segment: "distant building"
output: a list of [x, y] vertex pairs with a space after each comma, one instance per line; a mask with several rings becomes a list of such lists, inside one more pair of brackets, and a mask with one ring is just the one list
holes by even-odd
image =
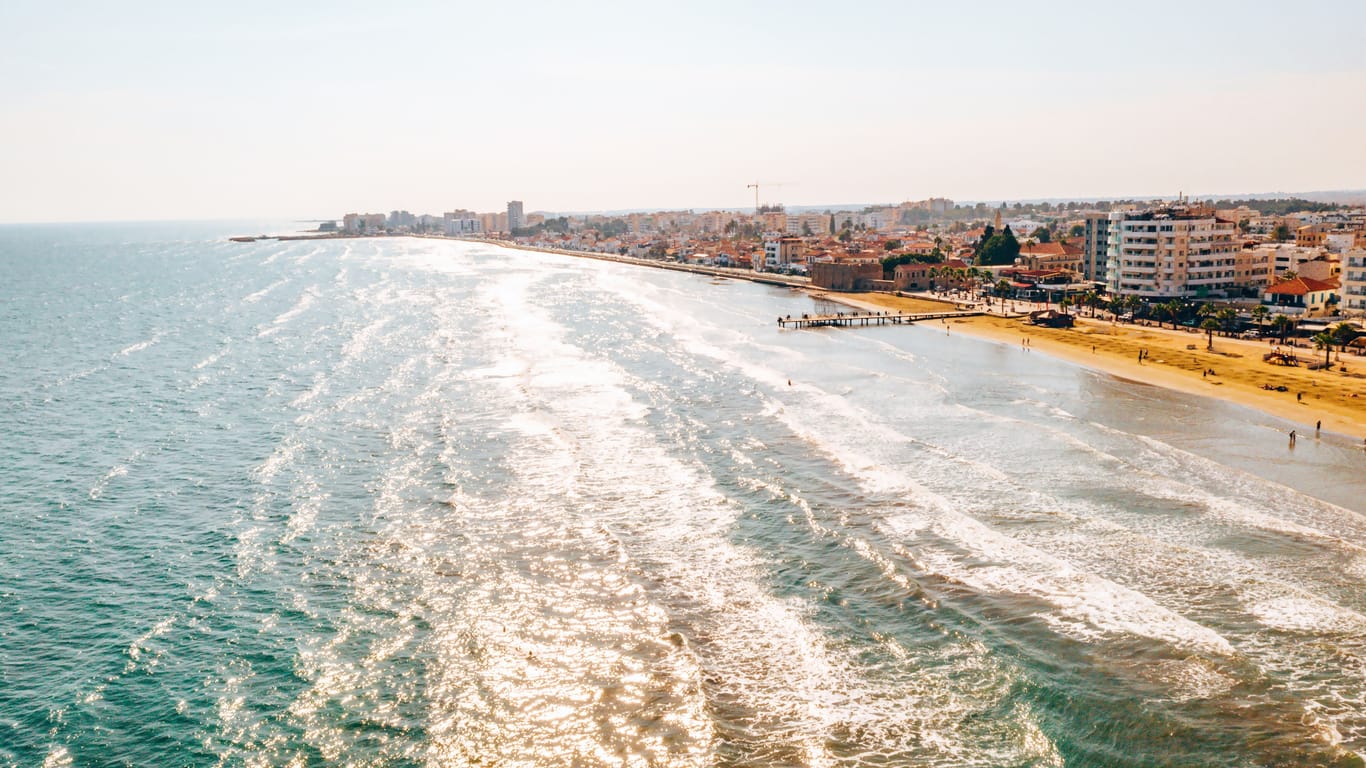
[[782, 270], [789, 267], [802, 255], [803, 241], [797, 237], [770, 234], [764, 238], [764, 267], [769, 270]]
[[1342, 291], [1342, 308], [1353, 314], [1366, 314], [1366, 248], [1355, 248], [1344, 253], [1345, 270], [1343, 274]]
[[1309, 317], [1326, 314], [1338, 289], [1337, 281], [1327, 282], [1301, 277], [1275, 283], [1263, 290], [1262, 303], [1270, 306], [1276, 311], [1289, 314], [1300, 314]]
[[1295, 232], [1297, 246], [1308, 248], [1316, 248], [1324, 246], [1329, 227], [1324, 224], [1311, 224], [1298, 227]]
[[1057, 242], [1037, 243], [1027, 241], [1021, 247], [1017, 263], [1030, 270], [1046, 270], [1065, 271], [1077, 274], [1082, 274], [1083, 258], [1083, 249]]
[[507, 203], [507, 227], [509, 231], [526, 227], [523, 202], [514, 200]]
[[868, 284], [881, 281], [883, 273], [881, 263], [875, 260], [858, 260], [860, 261], [817, 262], [810, 265], [810, 277], [813, 286], [826, 289], [844, 291], [864, 290]]
[[786, 225], [785, 230], [787, 234], [796, 236], [811, 235], [820, 235], [828, 233], [829, 216], [821, 213], [807, 213], [803, 214], [788, 214], [786, 218]]
[[940, 265], [931, 263], [912, 263], [897, 265], [894, 270], [894, 289], [900, 291], [907, 291], [926, 290], [932, 287], [930, 273]]
[[1085, 280], [1101, 283], [1106, 282], [1106, 266], [1110, 219], [1107, 213], [1092, 212], [1086, 214], [1082, 263], [1081, 273]]
[[1132, 295], [1147, 299], [1170, 298], [1202, 298], [1237, 294], [1236, 267], [1239, 244], [1235, 242], [1236, 223], [1217, 218], [1212, 207], [1174, 205], [1137, 212], [1115, 212], [1110, 214], [1106, 266], [1106, 284], [1111, 295]]
[[483, 233], [482, 220], [475, 214], [466, 210], [458, 210], [443, 214], [442, 223], [444, 233], [453, 236], [476, 235]]
[[343, 230], [350, 234], [370, 234], [385, 231], [387, 220], [385, 214], [378, 213], [372, 214], [364, 214], [348, 213], [343, 218]]

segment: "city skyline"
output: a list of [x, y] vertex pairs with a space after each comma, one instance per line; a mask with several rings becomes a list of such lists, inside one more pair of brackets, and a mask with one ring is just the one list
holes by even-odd
[[1070, 199], [1362, 188], [1366, 148], [1356, 135], [1366, 110], [1352, 95], [1366, 91], [1366, 54], [1360, 40], [1366, 9], [1343, 2], [1308, 2], [1289, 9], [1155, 3], [1138, 10], [988, 4], [981, 14], [870, 1], [839, 10], [805, 2], [787, 6], [696, 4], [685, 11], [602, 3], [570, 8], [532, 2], [514, 8], [409, 4], [377, 15], [365, 7], [302, 4], [283, 11], [259, 3], [232, 10], [89, 6], [74, 14], [19, 1], [0, 10], [0, 61], [23, 76], [0, 85], [7, 120], [0, 121], [0, 168], [9, 182], [0, 195], [0, 221], [36, 221], [331, 216], [342, 210], [497, 210], [517, 198], [539, 212], [752, 207], [758, 181], [762, 202], [817, 206], [835, 200], [875, 203], [940, 196], [961, 200]]

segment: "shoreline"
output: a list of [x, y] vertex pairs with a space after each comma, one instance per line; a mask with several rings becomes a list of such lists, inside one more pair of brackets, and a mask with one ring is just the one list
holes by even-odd
[[[1210, 351], [1205, 333], [1122, 323], [1074, 314], [1075, 326], [1069, 330], [1030, 325], [1023, 317], [986, 314], [952, 321], [957, 330], [978, 339], [1040, 351], [1055, 358], [1121, 379], [1234, 403], [1294, 423], [1306, 438], [1320, 421], [1323, 430], [1352, 439], [1366, 438], [1366, 356], [1335, 357], [1333, 371], [1309, 371], [1305, 364], [1322, 360], [1323, 352], [1301, 346], [1291, 349], [1304, 365], [1283, 366], [1264, 362], [1262, 355], [1278, 347], [1263, 340], [1216, 337]], [[711, 267], [609, 254], [544, 247], [484, 238], [431, 235], [363, 235], [331, 234], [320, 237], [298, 236], [278, 239], [332, 239], [387, 236], [458, 241], [690, 273], [709, 277], [741, 280], [799, 290], [812, 298], [870, 311], [897, 310], [912, 312], [941, 311], [958, 306], [955, 302], [917, 295], [900, 296], [874, 292], [848, 293], [813, 287], [808, 279], [731, 268]], [[1145, 361], [1138, 361], [1138, 351], [1146, 350]], [[1345, 365], [1347, 374], [1336, 370]]]
[[[1057, 329], [1031, 325], [1021, 317], [986, 314], [952, 321], [956, 330], [982, 340], [1014, 345], [1027, 338], [1029, 347], [1067, 362], [1121, 379], [1230, 402], [1298, 425], [1297, 431], [1310, 438], [1318, 421], [1324, 430], [1351, 439], [1366, 438], [1366, 357], [1350, 356], [1340, 364], [1336, 353], [1334, 371], [1310, 371], [1304, 366], [1321, 358], [1322, 353], [1310, 348], [1294, 347], [1303, 365], [1288, 367], [1263, 362], [1262, 355], [1274, 348], [1266, 342], [1216, 336], [1212, 351], [1206, 349], [1206, 334], [1143, 325], [1121, 324], [1077, 315], [1074, 329]], [[623, 256], [538, 247], [484, 239], [442, 238], [700, 274], [796, 288], [815, 298], [867, 310], [940, 311], [958, 306], [955, 302], [919, 296], [901, 296], [873, 292], [847, 293], [812, 287], [808, 280], [754, 272], [662, 262]], [[1263, 389], [1263, 385], [1287, 387], [1285, 392]], [[1137, 360], [1139, 349], [1148, 350], [1143, 364]], [[1336, 370], [1342, 363], [1348, 367], [1348, 375]]]
[[[1316, 422], [1322, 422], [1322, 430], [1356, 440], [1366, 437], [1366, 357], [1350, 355], [1340, 361], [1335, 350], [1333, 371], [1307, 370], [1307, 363], [1322, 361], [1324, 352], [1300, 346], [1291, 349], [1301, 360], [1298, 366], [1275, 365], [1263, 360], [1264, 354], [1279, 346], [1267, 342], [1215, 336], [1212, 351], [1207, 349], [1206, 333], [1119, 323], [1079, 316], [1073, 329], [1058, 329], [1030, 325], [1026, 320], [998, 315], [986, 315], [953, 321], [954, 329], [980, 339], [1023, 348], [1026, 339], [1029, 349], [1117, 378], [1235, 403], [1296, 424], [1298, 436], [1313, 437]], [[900, 308], [905, 299], [885, 294], [860, 294], [856, 297], [838, 294], [821, 296], [827, 300], [869, 310]], [[1139, 349], [1148, 350], [1144, 363], [1138, 361]], [[1275, 391], [1274, 386], [1286, 386], [1285, 392]], [[921, 305], [933, 299], [917, 298]], [[1348, 373], [1337, 370], [1345, 364]]]
[[605, 253], [543, 247], [483, 238], [475, 238], [444, 236], [420, 236], [429, 239], [450, 240], [480, 244], [489, 244], [512, 249], [594, 259], [604, 261], [731, 279], [739, 279], [763, 284], [806, 290], [811, 288], [809, 279], [761, 272], [738, 268], [712, 267], [675, 262], [671, 262]]

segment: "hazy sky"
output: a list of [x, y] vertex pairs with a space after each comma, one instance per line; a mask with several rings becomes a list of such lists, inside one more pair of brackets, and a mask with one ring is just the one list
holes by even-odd
[[1366, 188], [1366, 3], [1361, 0], [1278, 2], [916, 2], [909, 0], [830, 2], [431, 2], [38, 2], [2, 0], [0, 18], [0, 221], [339, 216], [347, 211], [501, 209], [507, 199], [524, 199], [529, 211], [752, 205], [751, 181], [787, 184], [762, 190], [765, 203], [895, 202], [932, 196], [975, 199]]

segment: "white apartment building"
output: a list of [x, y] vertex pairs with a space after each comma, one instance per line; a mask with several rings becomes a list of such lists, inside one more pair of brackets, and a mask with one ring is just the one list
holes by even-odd
[[1281, 275], [1288, 271], [1293, 271], [1300, 275], [1318, 280], [1328, 280], [1338, 276], [1338, 256], [1332, 254], [1322, 247], [1310, 247], [1284, 243], [1266, 243], [1255, 246], [1251, 249], [1260, 261], [1265, 261], [1272, 276]]
[[764, 268], [771, 270], [782, 270], [790, 267], [794, 260], [802, 254], [802, 240], [796, 237], [786, 236], [771, 233], [764, 236]]
[[464, 210], [443, 213], [442, 224], [444, 234], [457, 236], [482, 234], [483, 230], [481, 218], [472, 212]]
[[1110, 215], [1107, 250], [1106, 281], [1111, 295], [1132, 295], [1150, 299], [1165, 298], [1197, 298], [1238, 295], [1237, 262], [1240, 249], [1236, 239], [1236, 223], [1217, 218], [1212, 207], [1176, 205], [1136, 212], [1115, 212]]
[[1349, 314], [1359, 315], [1366, 314], [1366, 248], [1355, 248], [1343, 253], [1343, 259], [1344, 269], [1342, 277], [1342, 309]]
[[383, 213], [368, 214], [347, 213], [343, 218], [343, 230], [348, 233], [373, 233], [382, 232], [387, 226], [387, 217]]
[[814, 213], [805, 213], [803, 214], [788, 214], [786, 224], [786, 233], [790, 235], [799, 236], [808, 234], [815, 235], [827, 234], [829, 229], [830, 216], [826, 214]]

